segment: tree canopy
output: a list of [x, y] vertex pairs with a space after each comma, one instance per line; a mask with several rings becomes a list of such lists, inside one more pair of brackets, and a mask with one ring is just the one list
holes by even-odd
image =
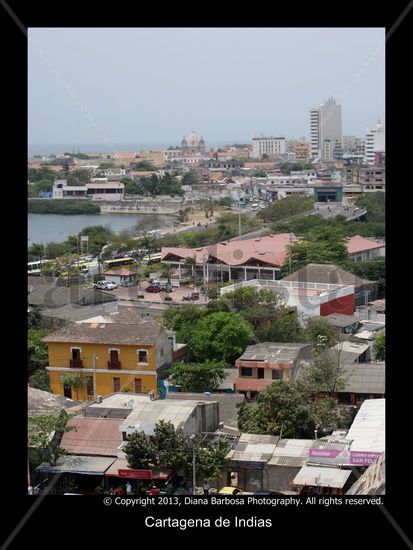
[[385, 331], [381, 331], [376, 337], [373, 343], [372, 349], [375, 360], [380, 361], [384, 361], [385, 359]]
[[199, 392], [212, 391], [218, 388], [221, 382], [225, 379], [226, 376], [223, 363], [207, 362], [203, 363], [192, 363], [176, 362], [169, 371], [170, 377], [170, 382], [181, 387], [181, 391], [186, 392]]
[[292, 243], [291, 248], [291, 257], [292, 269], [295, 271], [310, 263], [331, 264], [338, 266], [347, 266], [349, 260], [349, 256], [345, 240], [337, 229], [333, 228], [320, 228], [316, 227], [309, 232], [301, 241]]
[[234, 313], [230, 312], [216, 312], [208, 315], [198, 321], [191, 337], [191, 345], [196, 359], [200, 361], [205, 361], [209, 360], [222, 361], [231, 364], [242, 354], [246, 347], [253, 339], [253, 330], [250, 324]]

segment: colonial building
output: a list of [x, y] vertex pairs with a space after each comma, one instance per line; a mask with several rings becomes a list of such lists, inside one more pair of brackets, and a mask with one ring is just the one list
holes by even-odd
[[[69, 324], [44, 338], [48, 346], [50, 383], [51, 390], [54, 394], [82, 400], [92, 399], [99, 395], [104, 396], [124, 389], [136, 393], [147, 393], [151, 390], [157, 392], [158, 382], [164, 378], [164, 371], [172, 362], [173, 344], [166, 330], [152, 318], [144, 318], [130, 310], [96, 317]], [[66, 382], [64, 375], [79, 373], [83, 375], [85, 384], [77, 389]]]
[[181, 154], [184, 155], [197, 153], [201, 153], [201, 154], [205, 153], [205, 143], [202, 137], [203, 136], [199, 137], [194, 130], [192, 133], [181, 141]]

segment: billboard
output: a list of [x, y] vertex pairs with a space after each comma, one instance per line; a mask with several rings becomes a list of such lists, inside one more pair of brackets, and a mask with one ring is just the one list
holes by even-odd
[[380, 452], [357, 451], [330, 449], [314, 448], [309, 450], [309, 459], [315, 462], [319, 463], [343, 465], [354, 466], [368, 466], [374, 462], [380, 455]]

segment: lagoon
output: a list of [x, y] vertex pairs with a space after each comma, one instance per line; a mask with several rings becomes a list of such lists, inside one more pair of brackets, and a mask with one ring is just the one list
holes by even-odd
[[122, 214], [102, 214], [70, 215], [44, 214], [36, 214], [30, 213], [28, 216], [28, 246], [34, 243], [45, 244], [51, 242], [63, 242], [71, 235], [76, 235], [83, 229], [89, 226], [102, 225], [108, 226], [113, 232], [118, 233], [124, 230], [130, 230], [135, 228], [137, 233], [160, 228], [172, 227], [175, 221], [175, 217], [171, 216], [158, 215]]

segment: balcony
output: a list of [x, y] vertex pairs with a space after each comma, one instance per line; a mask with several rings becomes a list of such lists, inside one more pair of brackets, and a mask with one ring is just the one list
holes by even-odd
[[75, 369], [82, 368], [83, 366], [83, 361], [80, 359], [70, 359], [70, 368], [77, 368]]
[[118, 370], [121, 369], [121, 362], [117, 360], [108, 360], [108, 369]]

